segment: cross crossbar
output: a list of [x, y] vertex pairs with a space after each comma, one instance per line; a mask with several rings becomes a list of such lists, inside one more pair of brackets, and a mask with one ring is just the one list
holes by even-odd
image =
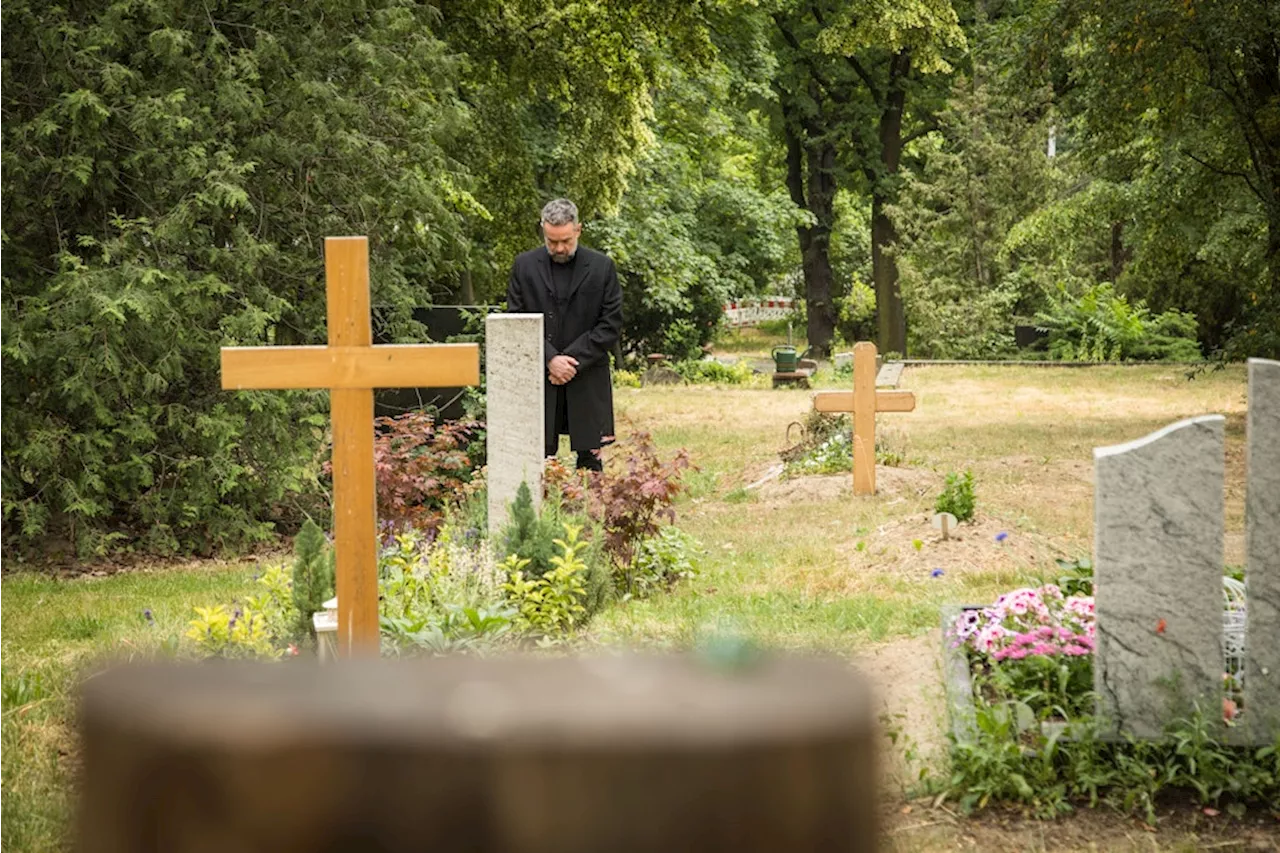
[[226, 348], [222, 350], [222, 381], [224, 389], [303, 389], [319, 387], [357, 389], [474, 385], [479, 383], [479, 369], [475, 344], [440, 344], [436, 345], [322, 346]]
[[[856, 398], [854, 392], [838, 392], [828, 391], [816, 393], [813, 398], [815, 410], [824, 413], [855, 413]], [[875, 412], [914, 412], [916, 402], [915, 395], [909, 391], [896, 390], [892, 391], [875, 391]]]

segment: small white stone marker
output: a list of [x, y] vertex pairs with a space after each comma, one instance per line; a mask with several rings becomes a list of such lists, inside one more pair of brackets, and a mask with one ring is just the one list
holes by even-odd
[[317, 639], [317, 649], [320, 662], [329, 662], [337, 658], [338, 600], [336, 596], [323, 603], [323, 610], [313, 614], [313, 625]]
[[527, 482], [536, 511], [541, 501], [544, 448], [545, 367], [543, 346], [544, 324], [543, 314], [489, 314], [486, 319], [486, 390], [487, 404], [488, 514], [490, 538], [495, 540], [508, 521], [510, 504], [515, 498], [521, 484]]
[[949, 538], [949, 532], [958, 522], [957, 518], [952, 514], [948, 512], [941, 512], [935, 514], [932, 519], [932, 524], [933, 528], [942, 532], [942, 538], [945, 540]]

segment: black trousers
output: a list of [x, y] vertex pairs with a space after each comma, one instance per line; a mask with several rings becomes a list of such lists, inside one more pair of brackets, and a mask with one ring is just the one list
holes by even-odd
[[[569, 433], [566, 393], [564, 387], [558, 387], [556, 396], [555, 431], [546, 437], [545, 450], [545, 456], [554, 457], [558, 453], [560, 435]], [[600, 471], [604, 468], [598, 449], [592, 450], [577, 450], [576, 468], [595, 471]]]

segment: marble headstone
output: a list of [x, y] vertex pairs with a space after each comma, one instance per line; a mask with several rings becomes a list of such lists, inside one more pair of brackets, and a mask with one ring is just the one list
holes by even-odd
[[1246, 580], [1248, 613], [1244, 678], [1244, 720], [1258, 742], [1265, 742], [1280, 729], [1280, 361], [1252, 359], [1248, 363], [1248, 410], [1246, 432], [1247, 451], [1246, 498]]
[[1210, 710], [1220, 703], [1222, 679], [1224, 488], [1224, 417], [1211, 415], [1181, 421], [1131, 443], [1095, 449], [1095, 592], [1097, 635], [1094, 675], [1100, 721], [1111, 730], [1148, 738], [1158, 736], [1167, 722], [1190, 711], [1193, 701]]
[[486, 321], [487, 498], [490, 539], [495, 538], [507, 522], [510, 505], [522, 482], [527, 482], [536, 507], [540, 503], [545, 449], [543, 327], [542, 314], [489, 314]]

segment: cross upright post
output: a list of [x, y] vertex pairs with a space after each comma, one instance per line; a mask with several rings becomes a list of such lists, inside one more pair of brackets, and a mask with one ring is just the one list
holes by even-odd
[[372, 345], [367, 237], [326, 237], [325, 256], [328, 346], [222, 348], [221, 352], [222, 386], [225, 390], [330, 388], [333, 451], [334, 529], [337, 568], [338, 648], [340, 655], [377, 654], [379, 646], [376, 495], [373, 450], [373, 388], [476, 385], [479, 381], [479, 350], [476, 344], [412, 345]]
[[852, 392], [818, 392], [813, 398], [815, 411], [829, 413], [851, 413], [853, 417], [853, 489], [855, 495], [875, 495], [875, 416], [877, 412], [909, 412], [915, 409], [915, 395], [909, 391], [876, 391], [876, 346], [869, 342], [860, 342], [854, 345], [854, 386]]

